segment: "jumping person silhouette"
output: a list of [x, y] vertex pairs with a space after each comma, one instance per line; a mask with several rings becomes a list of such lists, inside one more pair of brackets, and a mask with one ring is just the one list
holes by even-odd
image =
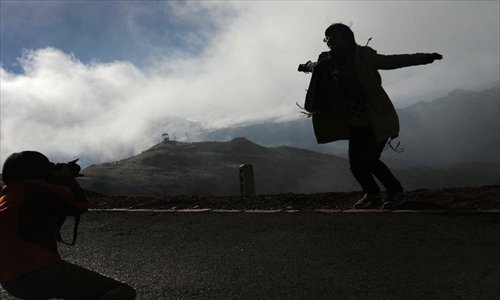
[[[442, 59], [442, 55], [435, 53], [424, 53], [393, 55], [381, 55], [370, 47], [357, 45], [352, 30], [344, 24], [334, 23], [326, 29], [324, 39], [331, 51], [321, 53], [317, 61], [313, 63], [311, 61], [299, 66], [299, 71], [312, 72], [304, 107], [312, 116], [314, 130], [318, 143], [325, 143], [341, 140], [349, 140], [349, 152], [350, 170], [363, 189], [365, 195], [354, 204], [354, 208], [371, 208], [383, 205], [383, 208], [392, 209], [407, 201], [408, 196], [402, 186], [389, 169], [380, 159], [381, 153], [390, 140], [399, 136], [399, 120], [393, 105], [381, 84], [381, 78], [378, 70], [388, 70], [411, 66], [427, 64]], [[384, 198], [373, 176], [379, 179], [386, 189], [387, 194]]]

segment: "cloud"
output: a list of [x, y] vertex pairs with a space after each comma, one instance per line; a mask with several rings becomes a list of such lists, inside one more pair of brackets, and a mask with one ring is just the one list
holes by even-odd
[[[145, 126], [140, 113], [134, 114], [130, 112], [135, 100], [137, 87], [146, 80], [142, 72], [129, 63], [121, 62], [106, 64], [84, 65], [75, 58], [56, 49], [47, 48], [39, 50], [27, 52], [23, 58], [21, 63], [25, 71], [24, 75], [14, 75], [2, 70], [1, 81], [2, 103], [2, 158], [15, 151], [34, 149], [65, 159], [83, 154], [87, 157], [101, 158], [97, 161], [108, 160], [118, 153], [128, 153], [137, 152], [135, 144], [140, 145], [142, 141], [135, 131]], [[132, 134], [126, 133], [132, 130]]]
[[[163, 51], [147, 36], [142, 43], [146, 49], [155, 48], [149, 65], [139, 66], [125, 60], [83, 62], [73, 54], [51, 47], [25, 51], [20, 61], [23, 72], [15, 74], [2, 67], [0, 80], [1, 104], [1, 163], [12, 152], [30, 149], [41, 151], [57, 162], [82, 156], [87, 164], [121, 159], [140, 152], [159, 141], [164, 131], [183, 139], [196, 138], [195, 133], [206, 129], [262, 120], [282, 120], [299, 116], [295, 103], [303, 101], [310, 76], [296, 72], [297, 64], [314, 59], [326, 48], [322, 41], [324, 29], [333, 22], [351, 23], [359, 45], [374, 35], [371, 46], [384, 54], [426, 51], [443, 53], [445, 59], [435, 64], [382, 73], [386, 89], [399, 107], [444, 94], [455, 88], [474, 89], [486, 82], [498, 81], [498, 5], [461, 3], [457, 4], [407, 4], [360, 2], [350, 3], [336, 2], [232, 2], [229, 8], [223, 4], [191, 2], [184, 3], [168, 2], [164, 8], [170, 16], [179, 19], [169, 21], [183, 28], [191, 26], [184, 38], [193, 43], [187, 48], [200, 47], [200, 51], [182, 51], [170, 47]], [[147, 26], [141, 21], [147, 17], [148, 10], [136, 6], [123, 9], [130, 33], [138, 38], [147, 33]], [[203, 30], [203, 24], [212, 24], [208, 30]]]

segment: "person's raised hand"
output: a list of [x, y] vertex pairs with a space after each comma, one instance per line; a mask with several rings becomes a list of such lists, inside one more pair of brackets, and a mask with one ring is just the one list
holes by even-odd
[[432, 52], [431, 57], [433, 61], [436, 60], [440, 60], [444, 57], [440, 54], [438, 53], [433, 53]]

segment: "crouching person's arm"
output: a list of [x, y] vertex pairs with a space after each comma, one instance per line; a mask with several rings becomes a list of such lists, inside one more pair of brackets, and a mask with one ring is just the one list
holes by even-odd
[[87, 211], [89, 207], [89, 203], [86, 198], [84, 191], [79, 185], [74, 178], [63, 185], [53, 183], [42, 180], [26, 180], [23, 182], [29, 186], [41, 188], [55, 197], [46, 198], [44, 199], [48, 202], [43, 204], [50, 210], [54, 210], [64, 215], [78, 215]]

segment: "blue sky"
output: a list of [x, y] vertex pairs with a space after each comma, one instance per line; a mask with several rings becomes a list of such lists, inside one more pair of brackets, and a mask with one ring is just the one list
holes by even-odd
[[[211, 33], [216, 32], [223, 20], [210, 18], [206, 11], [191, 11], [188, 19], [178, 15], [174, 6], [182, 7], [181, 3], [158, 2], [106, 1], [7, 1], [1, 0], [1, 24], [0, 28], [1, 40], [1, 61], [5, 69], [17, 73], [22, 72], [16, 58], [21, 57], [23, 49], [38, 49], [50, 46], [75, 55], [81, 61], [87, 63], [93, 60], [108, 62], [116, 60], [127, 60], [139, 66], [147, 66], [160, 54], [180, 51], [186, 55], [195, 55], [201, 52]], [[225, 12], [222, 18], [233, 18], [231, 6], [227, 5], [223, 8]]]
[[422, 101], [431, 101], [456, 89], [479, 90], [499, 84], [500, 78], [500, 3], [496, 1], [147, 1], [0, 1], [0, 106], [1, 110], [0, 163], [12, 152], [30, 149], [40, 150], [56, 161], [85, 157], [85, 161], [95, 163], [120, 159], [138, 153], [159, 141], [164, 131], [182, 137], [209, 129], [273, 120], [278, 121], [300, 118], [295, 102], [303, 103], [310, 76], [296, 71], [298, 64], [317, 59], [318, 53], [328, 50], [322, 41], [325, 28], [336, 21], [351, 24], [358, 43], [362, 45], [372, 36], [370, 46], [382, 54], [437, 52], [443, 54], [444, 60], [428, 65], [381, 72], [384, 87], [396, 107], [403, 107]]

